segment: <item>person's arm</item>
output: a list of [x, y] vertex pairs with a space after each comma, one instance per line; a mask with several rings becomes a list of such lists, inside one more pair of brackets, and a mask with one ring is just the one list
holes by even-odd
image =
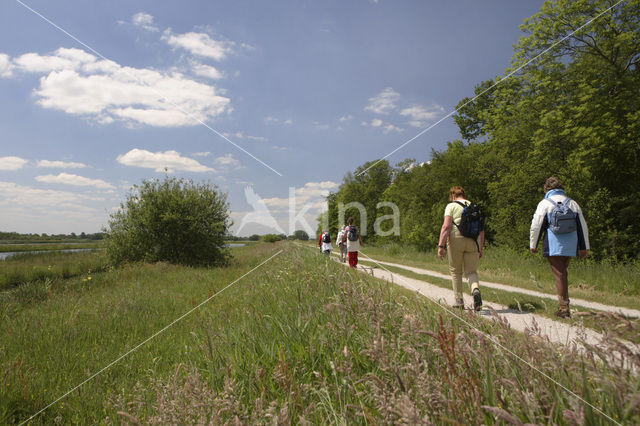
[[540, 238], [542, 234], [542, 230], [545, 217], [547, 213], [544, 204], [543, 205], [544, 200], [539, 203], [535, 212], [531, 223], [530, 232], [530, 253], [537, 253], [537, 248]]
[[450, 234], [453, 224], [452, 217], [447, 215], [444, 218], [443, 224], [441, 228], [440, 236], [438, 244], [438, 257], [443, 260], [444, 256], [445, 250], [444, 250], [446, 242]]

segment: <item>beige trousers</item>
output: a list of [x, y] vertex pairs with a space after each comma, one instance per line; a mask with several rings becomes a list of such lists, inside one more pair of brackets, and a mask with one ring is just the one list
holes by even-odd
[[477, 272], [477, 266], [479, 258], [478, 248], [475, 241], [471, 238], [465, 237], [460, 234], [456, 231], [452, 231], [449, 237], [447, 247], [450, 272], [452, 277], [453, 289], [456, 299], [462, 298], [462, 282], [463, 272], [469, 281], [471, 291], [479, 287], [479, 280]]

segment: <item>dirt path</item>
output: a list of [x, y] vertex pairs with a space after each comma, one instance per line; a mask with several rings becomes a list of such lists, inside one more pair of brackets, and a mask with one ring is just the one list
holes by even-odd
[[[608, 305], [576, 298], [571, 298], [571, 306], [581, 306], [585, 308], [614, 313], [622, 314], [629, 317], [640, 318], [640, 310]], [[493, 288], [505, 291], [533, 296], [557, 301], [557, 296], [532, 290], [524, 289], [517, 287], [492, 282], [480, 281], [481, 290], [484, 287]], [[392, 266], [416, 273], [435, 277], [439, 278], [450, 279], [450, 275], [446, 275], [438, 272], [399, 264], [376, 260], [362, 256], [362, 260], [374, 262], [380, 265]]]
[[[483, 309], [477, 314], [490, 318], [494, 318], [492, 310], [508, 322], [513, 329], [523, 332], [527, 330], [540, 330], [540, 334], [547, 337], [552, 342], [563, 344], [576, 344], [582, 347], [582, 341], [591, 345], [598, 345], [601, 341], [602, 335], [594, 330], [584, 327], [577, 322], [569, 321], [561, 321], [527, 312], [522, 312], [497, 303], [489, 302], [484, 302]], [[378, 267], [372, 268], [359, 265], [358, 269], [363, 272], [414, 291], [430, 299], [439, 305], [443, 309], [455, 315], [460, 314], [449, 307], [455, 298], [452, 289], [443, 288], [421, 280], [411, 278], [386, 270], [384, 265], [402, 268], [417, 273], [450, 280], [450, 276], [433, 271], [387, 262], [379, 261], [365, 256], [361, 253], [360, 260], [378, 263]], [[577, 299], [572, 299], [572, 303], [589, 308], [612, 312], [621, 313], [631, 316], [640, 316], [640, 311], [636, 310], [605, 305]], [[481, 282], [481, 286], [501, 289], [507, 291], [532, 295], [557, 300], [555, 296], [502, 284], [485, 282]], [[471, 294], [464, 294], [464, 301], [466, 306], [473, 306], [473, 300]], [[625, 342], [637, 352], [640, 347], [629, 342]]]

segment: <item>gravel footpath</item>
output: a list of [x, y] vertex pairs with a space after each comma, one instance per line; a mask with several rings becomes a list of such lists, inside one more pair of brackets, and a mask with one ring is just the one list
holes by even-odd
[[[513, 329], [523, 332], [527, 330], [539, 330], [541, 336], [547, 337], [551, 342], [567, 345], [572, 343], [582, 347], [582, 342], [592, 345], [599, 345], [602, 338], [601, 334], [574, 321], [561, 321], [527, 312], [522, 312], [497, 303], [489, 302], [484, 302], [482, 310], [476, 313], [491, 319], [495, 319], [494, 313], [498, 314], [500, 318], [507, 321]], [[441, 278], [450, 279], [450, 276], [433, 271], [387, 262], [378, 261], [360, 253], [360, 260], [377, 263], [378, 267], [373, 268], [359, 265], [357, 269], [362, 272], [414, 291], [428, 298], [444, 310], [453, 315], [459, 315], [459, 311], [450, 308], [454, 298], [452, 289], [443, 288], [424, 281], [411, 278], [385, 270], [384, 265], [402, 268], [420, 274]], [[578, 299], [571, 299], [572, 305], [578, 305], [588, 308], [610, 312], [621, 313], [628, 316], [640, 317], [640, 311], [632, 309], [610, 306]], [[479, 286], [498, 289], [557, 300], [556, 296], [502, 284], [481, 281]], [[465, 306], [470, 308], [474, 304], [471, 294], [464, 294]], [[637, 351], [640, 349], [637, 345], [625, 342]], [[332, 256], [333, 260], [338, 260]], [[348, 267], [347, 263], [343, 264]]]

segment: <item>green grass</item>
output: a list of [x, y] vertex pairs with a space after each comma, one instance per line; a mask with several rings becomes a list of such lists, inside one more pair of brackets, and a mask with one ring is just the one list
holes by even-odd
[[[73, 278], [50, 281], [38, 297], [18, 294], [19, 286], [0, 302], [0, 423], [21, 422], [34, 413], [281, 249], [285, 251], [34, 419], [35, 424], [139, 421], [152, 424], [240, 423], [418, 423], [423, 420], [436, 423], [493, 423], [514, 416], [524, 422], [564, 424], [569, 416], [581, 416], [584, 404], [532, 369], [490, 343], [483, 335], [447, 315], [414, 293], [352, 271], [322, 257], [316, 251], [286, 243], [256, 245], [234, 249], [231, 266], [216, 269], [190, 268], [164, 264], [136, 265]], [[542, 340], [516, 333], [501, 324], [464, 314], [465, 320], [619, 421], [630, 424], [640, 422], [640, 412], [633, 398], [640, 388], [638, 376], [615, 365], [601, 364], [595, 354], [578, 355], [572, 348], [556, 348]], [[596, 412], [589, 417], [594, 424], [609, 423]], [[612, 340], [609, 352], [619, 351]]]
[[103, 271], [107, 269], [107, 257], [103, 251], [90, 251], [86, 252], [65, 252], [21, 253], [10, 257], [0, 262], [0, 290], [6, 290], [21, 284], [49, 280], [57, 280], [84, 275], [93, 272]]

